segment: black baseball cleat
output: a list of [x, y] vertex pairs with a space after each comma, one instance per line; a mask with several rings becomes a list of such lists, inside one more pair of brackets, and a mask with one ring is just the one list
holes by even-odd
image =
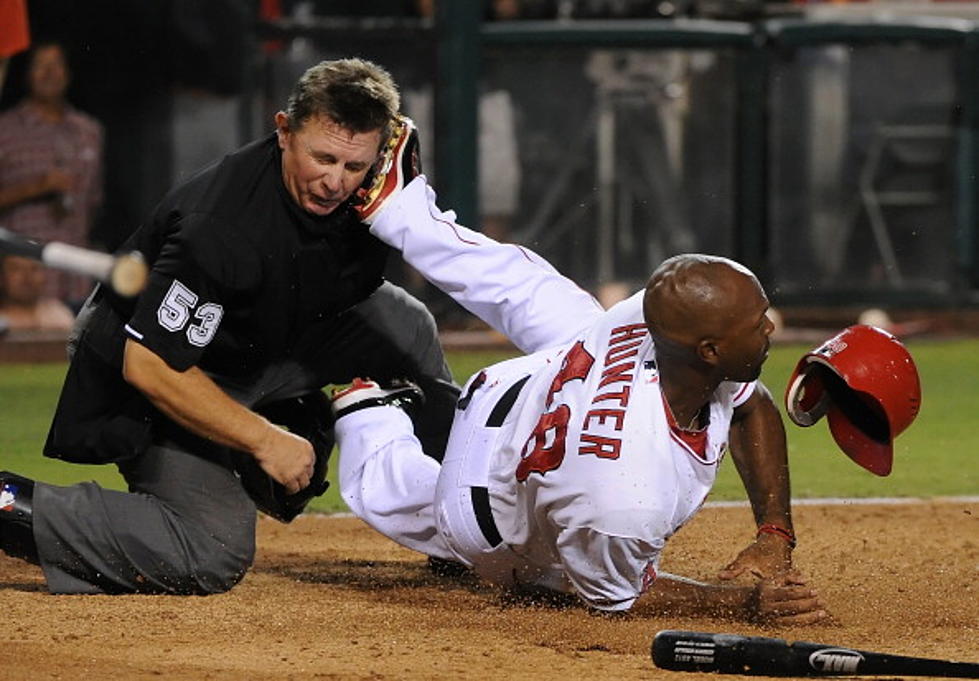
[[420, 157], [417, 129], [411, 119], [399, 114], [394, 122], [394, 130], [383, 151], [377, 168], [369, 185], [358, 190], [352, 206], [362, 223], [371, 225], [386, 205], [412, 180], [421, 174]]
[[6, 471], [0, 471], [0, 550], [13, 557], [20, 558], [36, 564], [38, 560], [37, 549], [33, 534], [33, 501], [34, 481]]
[[334, 416], [338, 419], [348, 414], [365, 408], [381, 406], [392, 406], [400, 408], [410, 414], [424, 403], [424, 394], [418, 386], [407, 380], [392, 381], [388, 387], [383, 387], [376, 382], [368, 379], [355, 378], [348, 388], [334, 391], [331, 399]]

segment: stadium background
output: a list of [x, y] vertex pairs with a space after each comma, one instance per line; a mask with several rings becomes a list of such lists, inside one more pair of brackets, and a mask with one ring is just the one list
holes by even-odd
[[[69, 44], [74, 77], [70, 98], [107, 126], [106, 204], [93, 238], [110, 249], [122, 241], [173, 182], [233, 148], [272, 129], [271, 115], [282, 106], [297, 75], [318, 59], [360, 54], [386, 65], [401, 84], [408, 113], [431, 122], [426, 162], [443, 203], [476, 228], [494, 206], [479, 206], [479, 184], [506, 182], [506, 174], [519, 174], [510, 238], [534, 247], [583, 285], [639, 284], [661, 258], [679, 251], [706, 251], [737, 257], [759, 272], [776, 305], [965, 308], [977, 301], [979, 241], [976, 237], [979, 93], [975, 2], [764, 5], [745, 2], [571, 2], [572, 7], [635, 7], [633, 14], [673, 11], [675, 20], [578, 18], [484, 21], [481, 3], [440, 3], [432, 20], [410, 16], [411, 1], [366, 3], [145, 0], [141, 3], [44, 1], [28, 3], [36, 37], [52, 36]], [[494, 167], [500, 178], [478, 177], [479, 98], [489, 92], [504, 93], [514, 124], [495, 139], [513, 135], [517, 155]], [[0, 105], [16, 101], [24, 89], [15, 63]], [[277, 4], [281, 19], [261, 21], [259, 12]]]

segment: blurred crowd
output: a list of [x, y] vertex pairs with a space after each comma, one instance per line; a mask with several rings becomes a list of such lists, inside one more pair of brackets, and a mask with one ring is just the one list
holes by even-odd
[[[76, 246], [88, 246], [92, 219], [100, 207], [102, 196], [102, 126], [93, 118], [72, 107], [65, 98], [70, 76], [65, 50], [59, 43], [36, 40], [26, 54], [26, 93], [15, 105], [0, 114], [0, 227], [40, 241], [58, 241]], [[73, 311], [81, 305], [93, 283], [88, 279], [63, 272], [47, 271], [37, 262], [21, 257], [0, 254], [0, 327], [4, 332], [45, 331], [66, 332], [72, 325]]]
[[[13, 40], [7, 53], [2, 42], [14, 35], [14, 24], [3, 16], [0, 46], [0, 226], [35, 238], [112, 251], [124, 241], [173, 182], [270, 128], [267, 115], [246, 111], [251, 103], [267, 96], [273, 109], [281, 106], [267, 85], [276, 78], [290, 82], [289, 68], [305, 68], [311, 60], [344, 55], [323, 53], [333, 48], [327, 43], [297, 57], [298, 38], [285, 43], [282, 63], [259, 71], [253, 64], [265, 22], [384, 17], [430, 25], [436, 11], [435, 0], [155, 0], [78, 3], [73, 0], [0, 0], [0, 9], [21, 5], [30, 19], [31, 49]], [[608, 50], [540, 66], [538, 81], [559, 83], [568, 111], [567, 120], [538, 121], [533, 107], [540, 93], [517, 72], [526, 62], [485, 63], [480, 87], [478, 141], [480, 228], [499, 240], [515, 239], [514, 216], [520, 209], [520, 195], [541, 195], [545, 181], [524, 169], [539, 168], [585, 144], [581, 117], [595, 106], [594, 95], [625, 73], [629, 87], [610, 94], [619, 111], [639, 110], [631, 124], [634, 137], [652, 125], [651, 137], [661, 136], [653, 163], [678, 175], [685, 171], [676, 139], [697, 137], [685, 128], [698, 113], [687, 106], [698, 75], [719, 68], [702, 55], [687, 59], [620, 52], [611, 56]], [[482, 0], [485, 21], [651, 19], [684, 16], [751, 16], [766, 0]], [[403, 105], [422, 131], [423, 167], [435, 183], [433, 152], [437, 135], [431, 44], [421, 47], [406, 61], [402, 47], [391, 48], [392, 58], [383, 57], [384, 46], [353, 36], [339, 49], [377, 52], [363, 55], [389, 66], [403, 85]], [[49, 270], [35, 273], [39, 297], [77, 310], [93, 282]], [[656, 172], [650, 185], [665, 197], [676, 193], [668, 173]], [[725, 79], [724, 74], [700, 80], [710, 85]], [[9, 294], [0, 287], [0, 311]], [[667, 251], [696, 243], [666, 244]], [[684, 236], [684, 229], [662, 230]], [[693, 222], [711, 223], [710, 215]], [[593, 76], [604, 63], [603, 76]], [[572, 146], [554, 145], [555, 138]]]

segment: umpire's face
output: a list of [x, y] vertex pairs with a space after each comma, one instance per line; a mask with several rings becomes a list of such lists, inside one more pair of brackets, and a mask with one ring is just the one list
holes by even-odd
[[330, 214], [360, 186], [378, 156], [382, 137], [382, 129], [359, 134], [337, 124], [327, 116], [314, 116], [297, 128], [291, 128], [286, 114], [280, 111], [276, 116], [278, 142], [282, 152], [282, 172], [284, 184], [295, 201], [305, 210], [313, 215], [324, 216]]

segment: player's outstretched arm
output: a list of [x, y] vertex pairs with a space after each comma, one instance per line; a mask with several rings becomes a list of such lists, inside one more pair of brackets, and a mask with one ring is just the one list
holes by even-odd
[[792, 566], [791, 552], [795, 544], [790, 505], [790, 488], [785, 431], [780, 415], [767, 388], [759, 382], [750, 398], [735, 410], [729, 437], [731, 454], [748, 496], [759, 532], [756, 539], [719, 573], [721, 579], [732, 579], [740, 576], [769, 577], [788, 571]]
[[797, 573], [789, 572], [772, 579], [767, 579], [750, 586], [738, 586], [709, 584], [662, 572], [646, 593], [641, 596], [630, 611], [635, 615], [709, 616], [784, 626], [817, 623], [828, 619], [829, 615], [815, 590], [806, 584]]
[[592, 296], [555, 270], [547, 261], [528, 249], [512, 244], [502, 244], [456, 223], [454, 213], [441, 211], [436, 205], [434, 192], [427, 186], [424, 176], [418, 176], [391, 201], [371, 224], [370, 231], [383, 241], [402, 252], [404, 259], [430, 281], [468, 310], [505, 335], [525, 353], [556, 345], [572, 338], [604, 310]]
[[123, 374], [127, 381], [142, 392], [161, 411], [177, 423], [198, 435], [223, 445], [251, 453], [265, 472], [293, 494], [308, 485], [312, 476], [315, 457], [312, 446], [308, 441], [277, 427], [264, 418], [236, 402], [223, 391], [202, 371], [196, 367], [180, 372], [173, 369], [160, 357], [144, 346], [130, 339], [125, 346]]

